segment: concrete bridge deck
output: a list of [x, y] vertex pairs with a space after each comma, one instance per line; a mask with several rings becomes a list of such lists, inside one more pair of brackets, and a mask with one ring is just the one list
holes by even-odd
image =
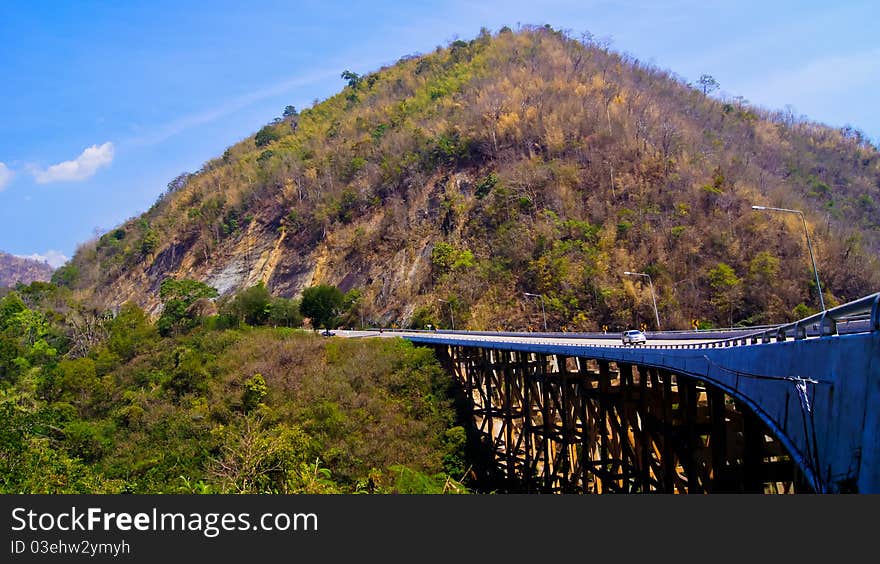
[[[648, 345], [622, 346], [618, 335], [524, 334], [477, 332], [382, 331], [381, 336], [397, 336], [424, 345], [532, 353], [590, 359], [638, 367], [652, 367], [701, 382], [721, 390], [747, 405], [784, 445], [817, 492], [880, 493], [880, 292], [791, 324], [757, 330], [744, 330], [722, 337], [697, 333], [649, 334]], [[339, 332], [348, 337], [377, 336], [376, 331]]]

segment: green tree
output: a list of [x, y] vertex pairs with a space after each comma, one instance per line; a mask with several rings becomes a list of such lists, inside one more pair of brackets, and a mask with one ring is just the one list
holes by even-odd
[[54, 371], [54, 378], [46, 380], [40, 390], [43, 397], [52, 400], [58, 400], [70, 403], [76, 407], [81, 415], [88, 415], [90, 406], [96, 401], [103, 399], [102, 381], [97, 374], [95, 361], [87, 357], [75, 359], [64, 359], [60, 361]]
[[698, 83], [701, 87], [704, 95], [707, 95], [715, 90], [720, 86], [718, 82], [710, 75], [706, 74], [702, 74], [698, 80]]
[[356, 89], [359, 85], [362, 79], [362, 77], [356, 73], [346, 70], [341, 73], [341, 78], [347, 81], [349, 87]]
[[742, 281], [736, 274], [732, 267], [722, 262], [708, 272], [709, 283], [714, 292], [711, 301], [714, 306], [717, 307], [720, 313], [727, 316], [728, 320], [728, 326], [733, 326], [733, 313], [737, 307], [742, 296]]
[[16, 359], [20, 358], [24, 355], [24, 351], [18, 340], [0, 331], [0, 385], [7, 383], [14, 383], [19, 372], [19, 367]]
[[210, 298], [217, 297], [218, 293], [216, 289], [199, 281], [190, 279], [180, 279], [166, 278], [160, 286], [160, 299], [164, 302], [171, 299], [178, 299], [190, 305], [200, 298]]
[[142, 254], [147, 255], [151, 254], [158, 246], [160, 242], [159, 234], [154, 229], [147, 229], [141, 243], [141, 250]]
[[178, 347], [172, 354], [174, 366], [171, 373], [171, 377], [167, 384], [178, 396], [190, 393], [204, 394], [207, 389], [207, 385], [210, 375], [204, 365], [204, 356], [197, 350], [186, 347]]
[[795, 319], [802, 319], [811, 315], [816, 312], [808, 306], [807, 306], [802, 302], [793, 308], [792, 313]]
[[40, 311], [26, 308], [15, 313], [5, 321], [4, 325], [6, 330], [17, 336], [23, 344], [33, 347], [39, 341], [43, 340], [50, 333], [50, 328], [45, 315]]
[[256, 147], [263, 147], [281, 138], [281, 136], [277, 129], [272, 125], [266, 125], [258, 131], [255, 137], [255, 143]]
[[773, 256], [768, 251], [761, 251], [749, 262], [749, 278], [752, 283], [758, 286], [770, 287], [778, 275], [780, 263], [779, 259]]
[[345, 293], [343, 297], [342, 312], [342, 317], [339, 323], [344, 326], [354, 326], [359, 324], [363, 305], [363, 294], [360, 289], [354, 288]]
[[450, 269], [455, 259], [456, 253], [455, 248], [451, 245], [442, 241], [440, 241], [433, 246], [431, 257], [432, 265], [440, 272], [445, 272]]
[[467, 457], [466, 453], [467, 441], [467, 434], [465, 429], [459, 425], [445, 430], [442, 441], [444, 447], [443, 464], [443, 468], [446, 474], [460, 479], [465, 476], [467, 469]]
[[215, 298], [219, 292], [214, 288], [196, 280], [186, 279], [177, 280], [167, 277], [160, 286], [160, 298], [163, 303], [163, 310], [157, 323], [160, 334], [166, 336], [191, 329], [195, 324], [196, 320], [190, 315], [189, 309], [195, 301], [201, 298]]
[[238, 293], [225, 309], [240, 321], [253, 326], [261, 325], [265, 325], [269, 319], [271, 308], [272, 296], [262, 280], [255, 285]]
[[273, 298], [269, 306], [269, 314], [268, 323], [275, 327], [301, 327], [303, 322], [303, 317], [300, 310], [298, 301], [278, 296]]
[[337, 287], [329, 285], [317, 285], [304, 290], [300, 305], [301, 313], [312, 320], [312, 326], [316, 329], [320, 327], [335, 328], [337, 323], [337, 318], [343, 307], [344, 298], [342, 293]]
[[438, 274], [442, 274], [452, 270], [460, 270], [473, 267], [476, 263], [473, 253], [469, 249], [459, 250], [447, 243], [441, 241], [435, 244], [432, 250], [431, 259], [433, 267]]
[[119, 312], [110, 324], [107, 345], [108, 349], [126, 362], [155, 343], [158, 337], [158, 332], [142, 309], [133, 302], [129, 301], [122, 305]]
[[20, 296], [17, 292], [10, 292], [0, 300], [0, 330], [4, 330], [8, 328], [12, 321], [13, 317], [27, 309], [27, 308]]
[[29, 412], [7, 400], [0, 404], [0, 494], [76, 494], [119, 493], [122, 482], [106, 479], [80, 459], [70, 457], [61, 449], [54, 448], [54, 441], [49, 441], [50, 427], [54, 422], [49, 410]]
[[498, 182], [499, 178], [495, 172], [492, 172], [476, 184], [475, 191], [475, 197], [478, 199], [484, 199]]
[[414, 329], [427, 329], [429, 325], [434, 328], [438, 327], [437, 318], [431, 309], [426, 307], [422, 307], [415, 310], [409, 324], [409, 328]]
[[268, 387], [262, 375], [258, 373], [251, 378], [247, 379], [244, 384], [244, 390], [242, 394], [242, 408], [245, 413], [249, 413], [258, 407], [268, 393]]
[[79, 268], [69, 262], [53, 272], [51, 279], [52, 283], [59, 286], [72, 287], [79, 277]]

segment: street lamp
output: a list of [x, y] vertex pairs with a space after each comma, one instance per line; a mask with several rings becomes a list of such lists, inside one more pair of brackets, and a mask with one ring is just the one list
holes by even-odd
[[451, 302], [446, 300], [440, 299], [438, 299], [439, 302], [443, 302], [449, 305], [450, 314], [451, 318], [452, 329], [453, 331], [455, 330], [454, 321], [454, 317], [453, 310]]
[[814, 274], [816, 279], [817, 289], [821, 306], [823, 312], [826, 310], [824, 302], [823, 293], [818, 273], [810, 239], [804, 215], [801, 211], [797, 210], [754, 205], [750, 207], [754, 210], [763, 211], [773, 211], [793, 213], [798, 214], [802, 220], [802, 222], [807, 242]]
[[544, 329], [546, 333], [548, 331], [547, 326], [546, 314], [545, 312], [543, 294], [535, 294], [524, 292], [525, 296], [535, 297], [539, 297], [541, 301], [542, 313], [544, 324]]
[[652, 297], [652, 301], [655, 313], [655, 317], [658, 331], [660, 330], [660, 323], [659, 316], [657, 308], [656, 303], [652, 281], [650, 275], [643, 273], [625, 271], [624, 274], [627, 275], [643, 276], [648, 278], [649, 284], [651, 291]]

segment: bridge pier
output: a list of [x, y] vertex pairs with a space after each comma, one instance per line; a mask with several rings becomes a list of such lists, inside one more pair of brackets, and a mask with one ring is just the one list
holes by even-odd
[[810, 491], [792, 460], [756, 414], [718, 388], [663, 368], [557, 354], [445, 345], [436, 347], [438, 357], [455, 375], [464, 396], [470, 402], [474, 428], [495, 455], [497, 471], [504, 476], [508, 491], [559, 493], [656, 492], [673, 493]]

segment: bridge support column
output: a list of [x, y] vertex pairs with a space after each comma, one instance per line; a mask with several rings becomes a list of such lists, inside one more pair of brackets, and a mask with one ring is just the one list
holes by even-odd
[[456, 346], [437, 351], [443, 365], [452, 367], [464, 397], [470, 402], [470, 413], [483, 447], [496, 453], [495, 474], [509, 491], [578, 492], [589, 493], [655, 491], [674, 493], [717, 492], [761, 492], [771, 482], [789, 483], [793, 479], [792, 462], [777, 442], [771, 441], [762, 420], [746, 407], [703, 382], [660, 368], [561, 355]]
[[639, 467], [642, 480], [642, 492], [650, 491], [652, 482], [651, 469], [651, 462], [653, 453], [650, 444], [650, 437], [647, 431], [648, 396], [649, 392], [648, 385], [649, 377], [649, 369], [644, 366], [638, 366], [639, 379], [638, 390], [637, 411], [639, 419], [638, 432], [639, 450], [640, 454]]
[[679, 412], [682, 416], [681, 423], [682, 431], [681, 436], [682, 446], [681, 451], [682, 453], [684, 472], [687, 477], [687, 487], [688, 493], [699, 493], [704, 485], [699, 474], [700, 466], [697, 460], [697, 456], [701, 449], [702, 445], [696, 429], [698, 413], [699, 394], [694, 380], [685, 378], [677, 380], [677, 387], [679, 394]]
[[743, 413], [743, 485], [745, 491], [763, 491], [763, 481], [761, 473], [763, 435], [759, 419], [746, 409]]
[[720, 492], [731, 491], [728, 483], [727, 436], [725, 417], [726, 412], [725, 405], [725, 396], [722, 391], [715, 389], [709, 391], [709, 404], [711, 425], [710, 440], [712, 476], [710, 492]]

